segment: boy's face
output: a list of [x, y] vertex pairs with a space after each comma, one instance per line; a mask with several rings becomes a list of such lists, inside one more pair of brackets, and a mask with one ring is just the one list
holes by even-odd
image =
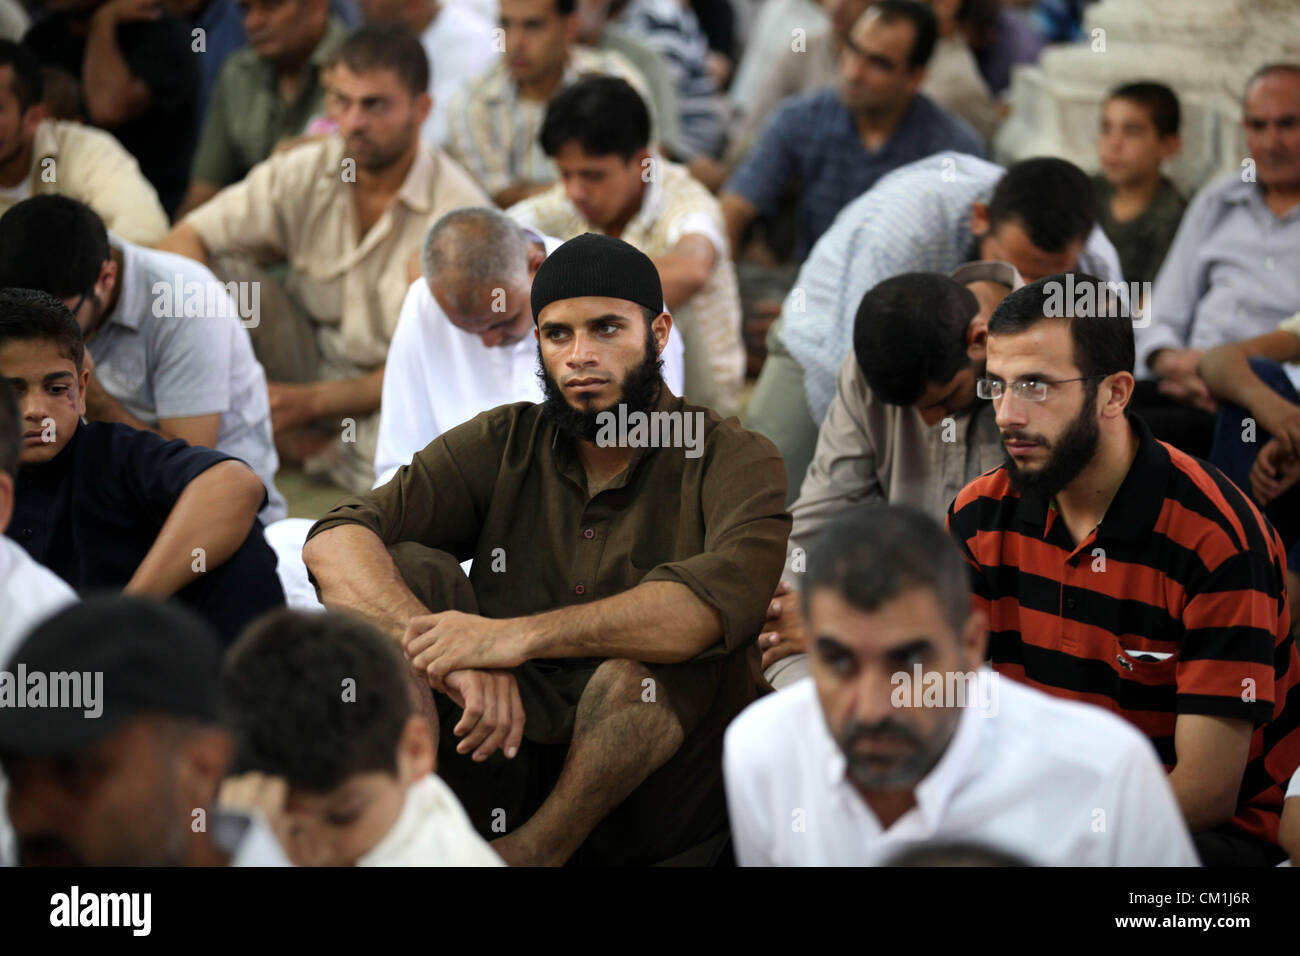
[[1112, 98], [1105, 103], [1097, 144], [1099, 158], [1104, 175], [1112, 185], [1123, 186], [1149, 179], [1159, 175], [1161, 164], [1175, 152], [1177, 137], [1162, 137], [1158, 132], [1148, 110], [1139, 103], [1124, 98]]
[[571, 141], [563, 145], [554, 156], [567, 197], [584, 219], [604, 230], [640, 206], [645, 184], [642, 173], [651, 169], [648, 150], [642, 149], [625, 162], [619, 155], [593, 156], [585, 152], [580, 144]]
[[398, 746], [398, 771], [396, 775], [381, 771], [358, 773], [349, 777], [338, 787], [326, 794], [308, 793], [296, 788], [290, 789], [284, 809], [289, 822], [288, 842], [285, 849], [292, 862], [300, 866], [351, 866], [376, 847], [395, 825], [401, 813], [408, 787], [434, 770], [433, 745], [428, 723], [421, 717], [413, 716], [408, 721]]
[[19, 463], [26, 465], [42, 463], [53, 459], [69, 441], [85, 411], [85, 391], [90, 373], [89, 367], [78, 372], [72, 359], [65, 357], [56, 343], [50, 340], [13, 340], [0, 344], [0, 373], [15, 390], [23, 426]]

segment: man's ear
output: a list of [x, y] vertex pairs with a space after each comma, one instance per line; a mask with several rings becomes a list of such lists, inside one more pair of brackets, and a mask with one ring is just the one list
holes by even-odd
[[564, 16], [564, 25], [563, 29], [566, 42], [566, 46], [574, 46], [578, 41], [578, 36], [581, 29], [581, 19], [577, 11], [575, 3], [575, 8], [573, 12]]
[[408, 719], [399, 738], [397, 755], [398, 777], [403, 786], [408, 786], [420, 779], [434, 772], [435, 761], [433, 741], [429, 723], [422, 715], [412, 714]]
[[962, 652], [969, 670], [978, 670], [987, 655], [988, 641], [988, 621], [983, 611], [973, 609], [967, 617], [961, 637]]
[[188, 795], [193, 807], [206, 807], [215, 802], [221, 781], [225, 776], [233, 757], [233, 742], [228, 731], [218, 727], [203, 727], [188, 734], [176, 752], [178, 781], [183, 792]]
[[433, 106], [433, 98], [428, 92], [421, 92], [415, 97], [413, 107], [417, 121], [416, 126], [422, 126], [430, 114]]
[[106, 304], [117, 282], [118, 268], [116, 261], [110, 257], [103, 262], [93, 290], [96, 297]]
[[1182, 144], [1181, 137], [1175, 133], [1160, 138], [1159, 148], [1162, 162], [1168, 161], [1181, 153], [1182, 149]]
[[529, 286], [531, 292], [531, 282], [539, 268], [546, 258], [546, 253], [544, 248], [538, 248], [530, 242], [529, 247], [530, 250], [527, 265], [529, 277]]
[[652, 321], [651, 327], [654, 334], [658, 356], [662, 355], [667, 343], [673, 323], [670, 313], [664, 311]]
[[78, 392], [78, 414], [83, 418], [86, 414], [86, 395], [91, 374], [91, 370], [90, 366], [84, 364], [78, 376], [79, 387]]
[[1122, 371], [1109, 376], [1101, 385], [1103, 389], [1101, 405], [1101, 414], [1103, 418], [1113, 418], [1122, 417], [1126, 408], [1132, 399], [1135, 383], [1134, 377], [1130, 372]]
[[988, 208], [986, 204], [978, 202], [972, 202], [972, 208], [971, 231], [976, 238], [983, 238], [989, 232], [989, 227]]
[[982, 361], [986, 360], [988, 329], [988, 318], [982, 310], [969, 323], [966, 330], [966, 343], [968, 357], [974, 361]]

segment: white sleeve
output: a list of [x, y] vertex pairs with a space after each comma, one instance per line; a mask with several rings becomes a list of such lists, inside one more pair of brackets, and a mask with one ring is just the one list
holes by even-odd
[[1111, 842], [1107, 863], [1114, 866], [1200, 866], [1199, 858], [1166, 773], [1146, 739], [1136, 739], [1128, 746], [1128, 752], [1116, 772], [1109, 777], [1098, 807], [1106, 812], [1106, 824]]
[[768, 849], [771, 845], [770, 839], [764, 837], [760, 823], [763, 801], [759, 799], [747, 770], [744, 741], [740, 733], [736, 733], [737, 723], [733, 722], [724, 737], [723, 770], [732, 841], [738, 865], [744, 867], [775, 866]]
[[397, 470], [410, 462], [414, 455], [440, 434], [434, 408], [433, 384], [428, 380], [424, 363], [430, 356], [424, 333], [435, 317], [436, 304], [422, 276], [412, 283], [404, 300], [388, 353], [384, 374], [379, 431], [374, 465], [376, 478], [375, 487], [385, 484]]
[[668, 388], [674, 395], [681, 396], [684, 390], [684, 346], [682, 337], [675, 323], [670, 332], [669, 337], [664, 349], [662, 357], [664, 363], [663, 376]]

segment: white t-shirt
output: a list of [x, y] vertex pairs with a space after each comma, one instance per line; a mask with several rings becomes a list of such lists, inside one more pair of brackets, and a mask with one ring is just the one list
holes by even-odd
[[357, 866], [505, 866], [504, 862], [476, 832], [455, 795], [441, 779], [431, 774], [408, 787], [401, 813], [393, 827], [375, 847], [358, 861]]
[[[439, 435], [487, 410], [519, 401], [541, 403], [544, 394], [537, 378], [537, 342], [531, 334], [512, 346], [486, 347], [480, 337], [457, 328], [449, 321], [422, 276], [409, 287], [392, 340], [385, 368], [375, 466], [376, 487], [382, 485]], [[682, 338], [674, 325], [663, 354], [665, 382], [674, 394], [683, 394], [684, 364]], [[549, 256], [564, 240], [536, 235]]]
[[1094, 866], [1197, 866], [1199, 861], [1167, 777], [1148, 739], [1125, 721], [1097, 707], [1054, 697], [986, 670], [980, 672], [979, 699], [993, 706], [967, 706], [943, 757], [915, 789], [917, 804], [884, 831], [870, 807], [846, 776], [846, 760], [828, 729], [811, 677], [753, 703], [727, 729], [724, 746], [724, 772], [733, 838], [741, 865], [880, 865], [911, 845], [940, 841], [972, 842], [1017, 855], [1033, 865]]
[[429, 60], [431, 73], [429, 93], [433, 96], [433, 107], [421, 129], [421, 137], [431, 145], [441, 148], [445, 147], [449, 138], [447, 108], [454, 94], [470, 80], [489, 69], [500, 54], [493, 44], [493, 33], [496, 23], [488, 20], [467, 3], [450, 2], [442, 4], [433, 22], [420, 37]]

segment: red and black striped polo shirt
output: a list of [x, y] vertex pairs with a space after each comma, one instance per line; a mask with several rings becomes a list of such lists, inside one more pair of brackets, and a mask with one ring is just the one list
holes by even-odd
[[949, 508], [949, 529], [972, 566], [973, 602], [990, 617], [990, 658], [997, 671], [1053, 694], [1099, 705], [1125, 717], [1148, 735], [1168, 770], [1175, 764], [1174, 730], [1179, 713], [1246, 719], [1256, 723], [1233, 826], [1275, 844], [1286, 785], [1300, 762], [1300, 662], [1290, 630], [1285, 584], [1285, 551], [1277, 534], [1246, 496], [1214, 467], [1155, 439], [1140, 418], [1129, 416], [1140, 443], [1133, 464], [1098, 528], [1076, 546], [1059, 513], [1045, 498], [1013, 492], [1005, 467], [986, 473], [964, 488]]

